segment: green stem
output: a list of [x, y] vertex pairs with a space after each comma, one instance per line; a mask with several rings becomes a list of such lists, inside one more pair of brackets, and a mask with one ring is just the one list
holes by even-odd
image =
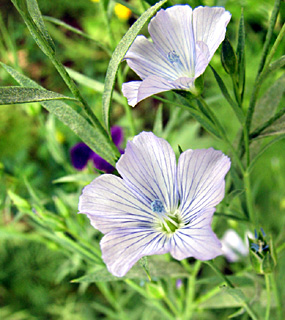
[[272, 60], [275, 53], [285, 33], [285, 24], [283, 24], [282, 28], [279, 33], [277, 37], [269, 54], [265, 64], [264, 69], [267, 69], [269, 65]]
[[249, 172], [247, 170], [244, 174], [244, 183], [246, 198], [247, 209], [248, 209], [250, 221], [252, 222], [256, 229], [257, 229], [257, 219], [253, 205], [253, 199], [251, 191], [250, 178]]
[[234, 286], [230, 280], [214, 265], [213, 261], [209, 260], [211, 261], [204, 261], [202, 262], [210, 266], [213, 270], [230, 288], [234, 288]]
[[271, 16], [269, 24], [269, 27], [266, 35], [266, 39], [263, 48], [262, 55], [258, 70], [256, 80], [262, 71], [265, 63], [267, 54], [268, 52], [272, 37], [274, 28], [277, 18], [281, 2], [281, 0], [276, 0], [274, 6]]
[[266, 294], [267, 292], [267, 303], [265, 317], [264, 319], [267, 320], [269, 320], [270, 315], [271, 301], [271, 295], [270, 282], [270, 278], [268, 274], [265, 274]]
[[201, 267], [202, 262], [198, 260], [195, 263], [194, 267], [188, 280], [187, 293], [186, 292], [185, 306], [185, 310], [183, 316], [184, 319], [191, 319], [196, 306], [194, 303], [195, 296], [195, 292], [196, 278], [199, 271]]
[[276, 304], [277, 310], [278, 320], [282, 320], [282, 304], [279, 292], [276, 281], [274, 273], [273, 273], [269, 275], [272, 286], [273, 291], [274, 293]]
[[236, 151], [229, 140], [224, 129], [218, 119], [206, 103], [204, 99], [202, 97], [198, 97], [197, 100], [198, 100], [202, 103], [204, 107], [207, 111], [211, 118], [213, 122], [216, 126], [218, 129], [224, 140], [227, 144], [233, 155], [236, 161], [236, 162], [240, 169], [242, 173], [244, 172], [244, 168], [242, 163]]
[[165, 318], [171, 320], [175, 320], [174, 316], [165, 308], [163, 307], [159, 301], [154, 299], [150, 299], [149, 295], [147, 293], [143, 288], [138, 285], [133, 281], [129, 279], [126, 279], [125, 282], [127, 284], [133, 289], [140, 294], [149, 301], [150, 301], [153, 306], [160, 312], [164, 315]]

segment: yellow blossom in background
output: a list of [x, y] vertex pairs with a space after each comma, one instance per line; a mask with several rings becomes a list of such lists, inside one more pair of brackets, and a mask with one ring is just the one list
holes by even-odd
[[91, 0], [92, 2], [96, 2], [97, 3], [101, 1], [99, 0]]
[[65, 141], [65, 137], [62, 132], [61, 132], [57, 130], [56, 129], [56, 133], [55, 137], [57, 142], [61, 144], [63, 144]]
[[[126, 7], [121, 4], [117, 3], [115, 6], [114, 10], [116, 15], [117, 15], [117, 17], [123, 20], [127, 20], [131, 15], [131, 13], [132, 13], [130, 9]], [[91, 0], [93, 1], [95, 0]]]

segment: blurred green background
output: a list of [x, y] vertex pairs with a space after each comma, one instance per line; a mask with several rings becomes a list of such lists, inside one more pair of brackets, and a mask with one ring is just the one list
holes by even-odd
[[[91, 165], [80, 174], [71, 165], [69, 151], [72, 146], [79, 141], [78, 137], [39, 105], [35, 104], [0, 106], [0, 211], [0, 319], [22, 320], [29, 319], [163, 319], [160, 313], [149, 304], [148, 300], [141, 297], [121, 282], [89, 284], [85, 283], [78, 284], [69, 282], [93, 270], [92, 265], [66, 243], [76, 235], [96, 248], [101, 235], [90, 226], [86, 218], [77, 214], [78, 198], [82, 188], [97, 175]], [[67, 88], [51, 63], [36, 45], [24, 23], [9, 0], [0, 0], [0, 61], [10, 65], [50, 90], [69, 95]], [[272, 235], [277, 246], [284, 242], [285, 202], [285, 144], [282, 140], [266, 151], [259, 160], [252, 174], [252, 181], [255, 204], [260, 223], [268, 234]], [[274, 4], [274, 0], [222, 0], [210, 1], [180, 1], [195, 7], [199, 5], [223, 6], [233, 14], [226, 33], [235, 47], [242, 5], [244, 9], [246, 35], [246, 79], [245, 106], [248, 103], [268, 25], [268, 21]], [[109, 43], [111, 48], [118, 42], [138, 16], [133, 13], [126, 17], [115, 11], [116, 2], [110, 7], [109, 16], [114, 36], [112, 44], [108, 36], [100, 4], [90, 0], [64, 0], [52, 1], [38, 0], [42, 14], [59, 19], [72, 26], [83, 31], [101, 43]], [[95, 43], [51, 22], [45, 22], [55, 44], [58, 55], [64, 65], [89, 77], [103, 83], [110, 56]], [[163, 124], [167, 127], [168, 119], [179, 115], [179, 121], [163, 133], [178, 154], [178, 143], [183, 149], [213, 147], [226, 151], [225, 146], [207, 133], [186, 112], [177, 110], [166, 104], [163, 108]], [[220, 92], [209, 67], [204, 76], [205, 85], [204, 96], [225, 127], [230, 138], [234, 139], [238, 131], [238, 123]], [[152, 98], [144, 101], [133, 110], [137, 132], [153, 129], [153, 120], [160, 104], [158, 100]], [[226, 308], [224, 304], [218, 302], [203, 306], [206, 312], [196, 315], [196, 319], [226, 319], [236, 308]], [[80, 90], [100, 119], [102, 98], [98, 90], [79, 84]], [[124, 127], [125, 141], [130, 134], [123, 106], [115, 101], [112, 105], [111, 123]], [[226, 229], [231, 227], [243, 232], [250, 227], [240, 222], [216, 218], [215, 223], [217, 235], [221, 238]], [[246, 259], [241, 263], [230, 264], [222, 257], [218, 257], [217, 263], [226, 274], [236, 273], [250, 262]], [[284, 250], [279, 257], [276, 275], [285, 302], [284, 276], [285, 260]], [[39, 215], [52, 212], [58, 218], [45, 227], [30, 218], [32, 214]], [[231, 88], [230, 78], [222, 69], [219, 49], [211, 62], [227, 84]], [[0, 68], [1, 86], [17, 85], [4, 69]], [[262, 94], [283, 74], [279, 70], [264, 83]], [[62, 224], [72, 232], [54, 235], [55, 223]], [[284, 5], [273, 35], [275, 39], [284, 19]], [[135, 0], [128, 2], [140, 12], [144, 9], [141, 1]], [[169, 289], [176, 280], [168, 279], [162, 284]], [[197, 288], [200, 294], [210, 288], [202, 284]], [[211, 271], [204, 265], [201, 275], [211, 275]], [[138, 79], [130, 70], [127, 75], [127, 80]], [[76, 175], [74, 179], [57, 180], [69, 175]], [[284, 45], [277, 50], [276, 57], [281, 56]], [[264, 144], [263, 140], [255, 144], [257, 149]], [[260, 288], [260, 283], [256, 281], [256, 293]], [[165, 93], [168, 98], [172, 99], [172, 93]], [[284, 105], [284, 96], [278, 106]], [[112, 298], [103, 292], [112, 292]], [[236, 319], [248, 319], [242, 315]], [[171, 293], [178, 296], [181, 292]], [[225, 203], [232, 201], [226, 198]], [[117, 85], [116, 90], [121, 92]]]

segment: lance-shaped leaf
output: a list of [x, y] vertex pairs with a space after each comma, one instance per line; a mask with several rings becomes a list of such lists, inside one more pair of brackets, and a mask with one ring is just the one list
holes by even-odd
[[39, 102], [53, 100], [71, 100], [76, 101], [76, 99], [65, 96], [55, 92], [37, 88], [28, 87], [10, 86], [5, 87], [0, 87], [0, 105], [13, 104], [26, 103], [35, 102]]
[[110, 105], [116, 76], [119, 65], [124, 57], [128, 49], [148, 19], [152, 17], [156, 12], [167, 0], [162, 0], [147, 10], [132, 26], [121, 40], [115, 50], [113, 54], [110, 62], [108, 66], [106, 77], [104, 90], [103, 97], [103, 115], [105, 124], [108, 131], [110, 126], [109, 120], [110, 116]]
[[[88, 121], [79, 114], [68, 105], [61, 101], [49, 101], [47, 102], [42, 102], [43, 107], [53, 114], [79, 136], [84, 143], [88, 145], [91, 149], [111, 164], [115, 166], [115, 161], [116, 157], [113, 152], [112, 143], [106, 136], [102, 134], [100, 130], [95, 127], [91, 126]], [[24, 76], [18, 72], [14, 69], [8, 66], [3, 63], [1, 64], [6, 70], [20, 85], [42, 89], [39, 85], [32, 80]]]
[[238, 78], [238, 82], [239, 92], [242, 100], [243, 98], [244, 91], [245, 85], [245, 36], [244, 18], [243, 11], [242, 9], [241, 15], [238, 34], [238, 38], [237, 51], [236, 51], [238, 66], [237, 64], [238, 71], [237, 69]]

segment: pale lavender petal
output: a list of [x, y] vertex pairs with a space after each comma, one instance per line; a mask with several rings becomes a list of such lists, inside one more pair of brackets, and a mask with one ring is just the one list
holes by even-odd
[[176, 231], [176, 232], [170, 240], [170, 252], [173, 257], [178, 260], [182, 260], [189, 257], [193, 257], [200, 260], [209, 260], [214, 258], [217, 256], [222, 254], [221, 246], [220, 242], [211, 228], [211, 223], [213, 214], [215, 210], [214, 208], [210, 208], [201, 211], [198, 216], [191, 220], [188, 225]]
[[224, 198], [224, 189], [225, 183], [224, 178], [230, 167], [230, 159], [221, 152], [210, 148], [211, 149], [189, 150], [182, 153], [179, 158], [177, 176], [178, 190], [180, 197], [180, 210], [182, 218], [186, 221], [190, 221], [198, 215], [201, 210], [213, 207], [219, 203]]
[[209, 55], [209, 51], [208, 47], [204, 42], [200, 41], [199, 40], [196, 44], [196, 57], [195, 74], [195, 78], [198, 78], [205, 70], [209, 63], [208, 59]]
[[160, 200], [164, 205], [166, 211], [170, 211], [177, 207], [178, 201], [178, 197], [176, 185], [176, 158], [173, 150], [167, 141], [157, 137], [152, 132], [142, 132], [131, 141], [128, 142], [124, 155], [122, 155], [116, 166], [117, 170], [123, 178], [129, 188], [133, 190], [142, 200], [150, 206], [155, 199]]
[[178, 83], [174, 81], [166, 80], [157, 76], [150, 76], [143, 81], [136, 81], [125, 83], [124, 82], [122, 90], [124, 95], [128, 100], [129, 105], [134, 106], [141, 101], [155, 94], [167, 91], [174, 89], [181, 89], [182, 85], [177, 79]]
[[127, 98], [128, 102], [129, 105], [133, 107], [138, 103], [138, 90], [140, 86], [142, 83], [142, 81], [130, 81], [132, 82], [123, 83], [122, 88], [123, 95]]
[[153, 222], [153, 213], [150, 206], [140, 199], [127, 187], [122, 179], [113, 175], [105, 174], [92, 181], [89, 185], [84, 188], [79, 200], [79, 213], [83, 213], [87, 215], [90, 220], [93, 227], [104, 233], [110, 232], [112, 230], [122, 227], [128, 228], [133, 227], [150, 227]]
[[[198, 7], [193, 10], [193, 26], [195, 39], [196, 43], [203, 42], [207, 45], [207, 50], [204, 46], [205, 52], [204, 50], [205, 57], [209, 62], [220, 44], [224, 39], [226, 31], [226, 27], [229, 22], [231, 18], [231, 14], [222, 7]], [[199, 49], [203, 49], [201, 45]]]
[[143, 80], [151, 75], [155, 75], [161, 77], [165, 79], [174, 80], [178, 78], [178, 74], [176, 72], [173, 68], [172, 64], [168, 61], [167, 57], [162, 56], [152, 42], [151, 42], [141, 35], [136, 37], [136, 38], [126, 54], [124, 58], [127, 62], [130, 68], [135, 71], [138, 76]]
[[195, 67], [195, 43], [192, 24], [192, 10], [190, 6], [186, 5], [176, 5], [165, 10], [161, 9], [151, 21], [148, 29], [155, 46], [163, 57], [172, 63], [173, 67], [177, 74], [177, 78], [182, 77], [187, 77], [191, 78], [194, 77]]
[[123, 228], [114, 230], [103, 237], [101, 241], [102, 258], [106, 264], [109, 271], [116, 276], [121, 277], [125, 275], [129, 270], [141, 257], [156, 254], [163, 254], [169, 251], [168, 242], [167, 237], [163, 234], [150, 228]]

